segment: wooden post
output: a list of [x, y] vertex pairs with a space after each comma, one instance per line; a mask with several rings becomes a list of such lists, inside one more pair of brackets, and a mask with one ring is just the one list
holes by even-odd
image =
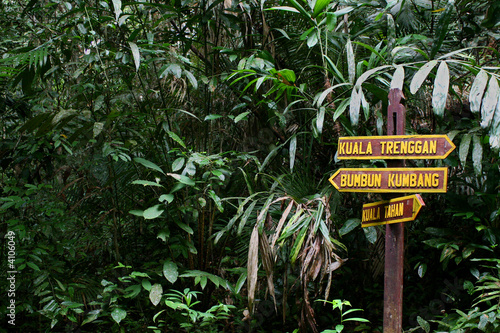
[[[404, 238], [404, 223], [386, 224], [385, 249], [385, 264], [384, 287], [384, 308], [383, 333], [402, 333], [402, 311], [403, 289]], [[387, 117], [387, 135], [405, 135], [406, 112], [405, 108], [400, 102], [404, 95], [400, 89], [391, 89], [389, 93], [389, 103]], [[404, 167], [404, 160], [395, 160], [387, 162], [389, 167]]]

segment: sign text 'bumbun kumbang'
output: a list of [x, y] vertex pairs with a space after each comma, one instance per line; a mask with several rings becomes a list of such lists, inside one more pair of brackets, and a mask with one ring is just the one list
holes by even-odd
[[337, 158], [341, 160], [346, 159], [445, 159], [455, 148], [453, 142], [445, 135], [401, 135], [397, 136], [380, 136], [350, 137], [340, 137], [338, 143]]
[[448, 169], [445, 167], [433, 167], [431, 168], [385, 168], [381, 169], [375, 168], [366, 168], [362, 169], [356, 168], [342, 168], [332, 175], [329, 180], [336, 189], [341, 192], [404, 193], [419, 193], [423, 192], [428, 193], [445, 193], [447, 189], [447, 183]]
[[416, 217], [422, 206], [425, 205], [420, 195], [416, 194], [414, 195], [406, 196], [393, 199], [376, 202], [363, 205], [362, 220], [362, 227], [367, 227], [379, 225], [411, 221], [415, 220]]

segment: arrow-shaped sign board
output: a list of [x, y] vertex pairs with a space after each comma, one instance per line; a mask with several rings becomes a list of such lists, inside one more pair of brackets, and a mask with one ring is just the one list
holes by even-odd
[[431, 168], [385, 168], [381, 169], [375, 168], [341, 168], [328, 179], [338, 191], [343, 192], [400, 193], [445, 193], [447, 190], [447, 183], [448, 169], [445, 167], [435, 167]]
[[420, 195], [416, 194], [414, 195], [406, 196], [393, 199], [366, 204], [363, 205], [362, 222], [362, 227], [367, 227], [379, 225], [411, 221], [414, 221], [421, 207], [425, 205]]
[[445, 135], [400, 135], [398, 136], [373, 136], [351, 137], [340, 137], [337, 152], [337, 158], [341, 160], [344, 159], [445, 159], [456, 147], [450, 139]]

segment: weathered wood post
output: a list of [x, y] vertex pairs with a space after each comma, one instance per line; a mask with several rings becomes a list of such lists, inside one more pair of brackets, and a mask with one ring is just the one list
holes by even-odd
[[[384, 287], [384, 306], [383, 329], [383, 333], [402, 333], [402, 312], [403, 290], [403, 274], [404, 252], [404, 223], [386, 224], [385, 249], [385, 264]], [[400, 102], [404, 97], [401, 89], [391, 89], [389, 93], [389, 103], [387, 115], [387, 135], [405, 135], [406, 109]], [[392, 160], [387, 162], [390, 167], [404, 167], [404, 160]]]

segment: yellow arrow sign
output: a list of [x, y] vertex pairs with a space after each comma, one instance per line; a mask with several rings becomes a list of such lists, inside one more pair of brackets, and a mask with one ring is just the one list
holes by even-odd
[[341, 168], [328, 179], [336, 189], [341, 192], [402, 193], [429, 193], [433, 192], [438, 193], [445, 193], [447, 190], [447, 183], [448, 169], [445, 167], [435, 167], [431, 168]]
[[362, 227], [367, 227], [379, 225], [397, 223], [411, 221], [415, 220], [416, 217], [421, 208], [425, 203], [419, 194], [417, 194], [408, 196], [366, 204], [363, 205], [362, 222]]
[[371, 136], [349, 137], [340, 137], [338, 143], [337, 158], [341, 160], [346, 159], [445, 159], [455, 148], [453, 142], [445, 135], [397, 135], [392, 136]]

